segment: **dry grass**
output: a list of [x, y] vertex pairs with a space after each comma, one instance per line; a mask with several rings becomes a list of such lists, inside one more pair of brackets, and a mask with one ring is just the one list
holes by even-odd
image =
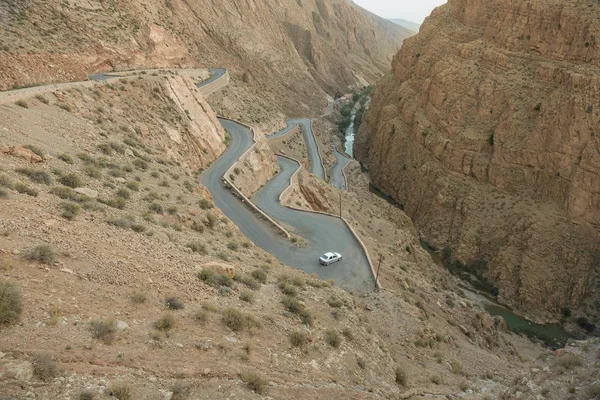
[[18, 321], [22, 312], [23, 306], [20, 291], [16, 286], [8, 282], [0, 282], [0, 325], [9, 325]]
[[293, 347], [302, 347], [309, 343], [309, 338], [308, 334], [302, 331], [294, 331], [289, 335], [290, 342]]
[[341, 335], [335, 330], [329, 330], [325, 332], [325, 339], [326, 343], [335, 348], [339, 348], [341, 344], [342, 340]]
[[94, 339], [100, 340], [106, 344], [111, 344], [114, 340], [116, 336], [116, 327], [117, 323], [113, 320], [95, 320], [90, 323], [90, 330]]
[[241, 374], [241, 378], [244, 383], [252, 390], [256, 393], [260, 395], [267, 395], [269, 383], [256, 371], [250, 371]]
[[32, 361], [33, 369], [33, 373], [35, 377], [43, 381], [50, 381], [55, 378], [58, 374], [58, 367], [51, 354], [47, 353], [41, 353], [33, 356]]
[[226, 308], [223, 312], [222, 316], [222, 320], [223, 324], [233, 331], [236, 332], [243, 330], [246, 326], [246, 318], [244, 314], [240, 311], [236, 309], [229, 307], [231, 308]]
[[154, 326], [157, 330], [162, 331], [168, 331], [172, 329], [175, 325], [175, 318], [170, 314], [165, 314], [154, 323]]
[[49, 265], [53, 265], [57, 261], [57, 257], [54, 251], [51, 246], [43, 244], [45, 245], [40, 245], [33, 248], [29, 249], [25, 252], [25, 258], [29, 260], [36, 261], [43, 264]]
[[123, 383], [118, 383], [111, 385], [109, 392], [110, 396], [114, 397], [119, 400], [129, 400], [133, 399], [131, 388], [127, 384]]

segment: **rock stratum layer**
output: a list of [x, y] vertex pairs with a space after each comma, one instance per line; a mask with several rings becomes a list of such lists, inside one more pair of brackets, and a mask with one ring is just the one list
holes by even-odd
[[317, 109], [325, 104], [323, 89], [332, 91], [346, 86], [374, 80], [389, 70], [390, 61], [404, 39], [410, 35], [410, 31], [369, 13], [347, 0], [295, 0], [273, 1], [207, 0], [130, 1], [118, 0], [106, 2], [93, 0], [45, 1], [32, 0], [25, 2], [6, 2], [0, 6], [0, 90], [16, 86], [70, 80], [84, 80], [89, 72], [129, 69], [144, 67], [169, 68], [180, 66], [223, 66], [244, 76], [244, 81], [262, 92], [284, 111], [308, 113], [297, 105]]
[[496, 285], [502, 298], [511, 305], [543, 319], [554, 319], [566, 308], [593, 316], [597, 298], [596, 281], [599, 267], [600, 191], [600, 43], [599, 4], [595, 2], [450, 0], [447, 5], [437, 8], [422, 26], [419, 34], [407, 40], [393, 60], [393, 72], [378, 85], [368, 114], [355, 142], [354, 154], [368, 168], [374, 184], [398, 201], [414, 220], [424, 239], [437, 247], [451, 250], [452, 258], [475, 268]]

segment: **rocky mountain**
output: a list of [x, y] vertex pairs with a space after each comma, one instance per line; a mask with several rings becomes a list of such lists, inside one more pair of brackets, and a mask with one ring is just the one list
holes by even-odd
[[407, 40], [393, 61], [393, 72], [380, 82], [355, 143], [354, 153], [368, 169], [374, 184], [394, 198], [414, 220], [424, 240], [443, 250], [448, 262], [485, 277], [497, 287], [501, 299], [538, 319], [556, 319], [573, 314], [597, 317], [598, 273], [600, 266], [600, 73], [599, 21], [600, 4], [596, 1], [564, 2], [556, 1], [512, 1], [450, 0], [447, 5], [437, 8], [425, 22], [417, 35]]
[[230, 0], [102, 1], [92, 0], [46, 1], [33, 0], [26, 2], [4, 2], [0, 7], [0, 89], [59, 81], [86, 79], [86, 73], [143, 67], [222, 66], [241, 76], [254, 92], [261, 90], [271, 104], [288, 113], [308, 114], [306, 108], [320, 109], [325, 103], [325, 90], [331, 91], [351, 85], [372, 82], [388, 70], [391, 59], [410, 32], [368, 12], [346, 0], [316, 0], [252, 1]]
[[418, 32], [420, 27], [420, 24], [414, 22], [396, 18], [397, 19], [390, 19], [392, 22], [405, 28], [414, 32]]

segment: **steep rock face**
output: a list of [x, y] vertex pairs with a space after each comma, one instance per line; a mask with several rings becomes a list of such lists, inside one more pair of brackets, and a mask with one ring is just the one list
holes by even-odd
[[437, 247], [448, 247], [455, 258], [477, 269], [496, 284], [504, 301], [524, 311], [536, 312], [541, 319], [555, 317], [564, 309], [575, 309], [592, 314], [599, 263], [600, 195], [600, 75], [597, 70], [600, 63], [600, 25], [595, 17], [600, 11], [598, 2], [512, 1], [450, 0], [448, 4], [435, 10], [415, 37], [407, 40], [393, 62], [393, 72], [378, 85], [371, 106], [355, 142], [354, 154], [368, 168], [373, 182], [403, 205], [426, 239]]
[[0, 90], [14, 85], [33, 84], [69, 79], [85, 79], [86, 72], [142, 67], [207, 66], [224, 66], [252, 78], [252, 85], [272, 99], [272, 103], [289, 113], [306, 114], [307, 110], [298, 107], [299, 103], [316, 110], [325, 103], [322, 87], [330, 91], [366, 80], [373, 81], [387, 71], [392, 57], [410, 32], [363, 10], [348, 0], [285, 0], [281, 1], [203, 0], [176, 0], [160, 1], [120, 0], [105, 2], [92, 0], [50, 1], [31, 0], [27, 2], [8, 2], [0, 7], [0, 66], [5, 65], [0, 74]]

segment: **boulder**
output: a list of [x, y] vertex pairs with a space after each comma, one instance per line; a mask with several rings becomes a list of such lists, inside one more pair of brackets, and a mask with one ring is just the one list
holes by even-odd
[[98, 197], [98, 193], [97, 191], [90, 188], [85, 187], [82, 187], [74, 189], [75, 192], [86, 196], [92, 199], [96, 199]]

